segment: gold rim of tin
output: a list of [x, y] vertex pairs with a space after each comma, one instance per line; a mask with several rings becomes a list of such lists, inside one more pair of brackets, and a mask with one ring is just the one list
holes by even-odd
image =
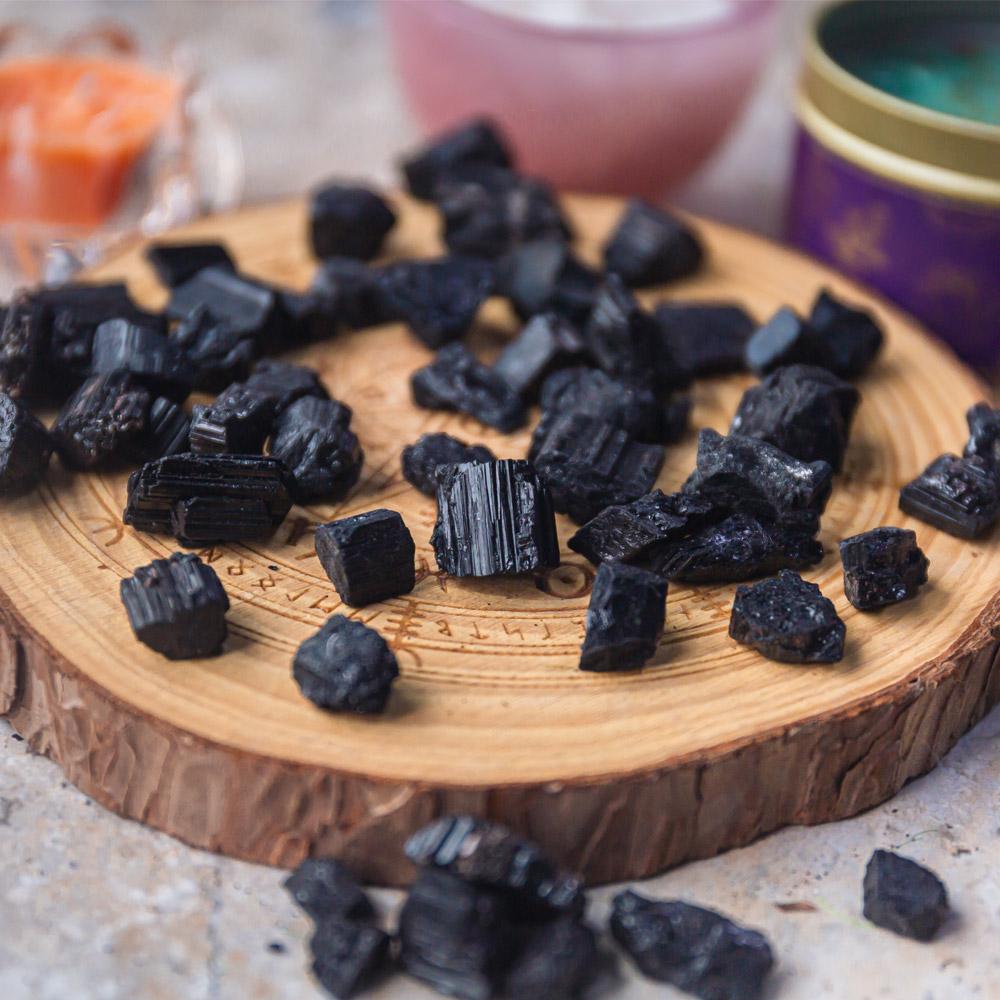
[[820, 41], [821, 27], [833, 11], [854, 5], [852, 0], [844, 0], [822, 7], [812, 19], [797, 103], [799, 122], [817, 141], [845, 159], [890, 180], [948, 197], [1000, 205], [1000, 127], [931, 110], [895, 97], [860, 80], [838, 64], [825, 50]]

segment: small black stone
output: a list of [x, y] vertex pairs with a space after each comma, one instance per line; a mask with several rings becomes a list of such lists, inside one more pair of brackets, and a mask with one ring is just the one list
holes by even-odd
[[753, 318], [741, 306], [718, 303], [669, 302], [659, 305], [653, 313], [659, 329], [658, 350], [666, 353], [680, 370], [688, 371], [695, 377], [733, 373], [744, 370], [744, 348], [755, 327]]
[[587, 986], [595, 980], [600, 966], [596, 937], [590, 927], [575, 918], [565, 917], [531, 927], [525, 940], [511, 964], [507, 974], [504, 989], [505, 995], [520, 1000], [575, 1000]]
[[279, 312], [287, 319], [288, 337], [288, 345], [315, 343], [333, 338], [344, 323], [344, 318], [335, 311], [333, 298], [311, 289], [301, 292], [284, 289], [278, 291]]
[[765, 937], [759, 932], [742, 927], [716, 912], [676, 900], [653, 901], [630, 890], [614, 897], [610, 926], [612, 934], [643, 974], [652, 979], [668, 983], [703, 1000], [757, 1000], [761, 995], [764, 981], [773, 964], [772, 951]]
[[364, 187], [340, 183], [330, 183], [312, 193], [310, 203], [309, 233], [312, 251], [317, 258], [347, 257], [369, 260], [377, 256], [386, 237], [395, 224], [396, 215], [386, 201], [372, 190]]
[[995, 409], [985, 402], [980, 402], [971, 407], [966, 414], [970, 435], [963, 453], [965, 457], [977, 456], [993, 469], [995, 473], [1000, 474], [1000, 409]]
[[214, 570], [192, 554], [175, 553], [168, 559], [157, 559], [150, 564], [136, 569], [133, 576], [120, 582], [120, 596], [136, 638], [157, 652], [173, 660], [207, 657], [219, 654], [227, 634], [225, 614], [229, 607], [229, 600]]
[[899, 502], [900, 510], [957, 537], [971, 539], [983, 534], [993, 525], [1000, 513], [1000, 486], [991, 466], [981, 456], [965, 457], [946, 454], [937, 458], [916, 478], [902, 488]]
[[315, 548], [320, 562], [344, 603], [353, 607], [360, 607], [410, 592], [415, 587], [414, 542], [401, 516], [395, 511], [377, 509], [319, 526], [315, 533]]
[[765, 323], [754, 332], [745, 345], [744, 356], [746, 367], [758, 375], [764, 375], [780, 367], [795, 364], [804, 364], [833, 369], [834, 365], [833, 356], [825, 337], [790, 307], [782, 307]]
[[153, 393], [167, 397], [178, 403], [183, 402], [190, 393], [195, 377], [193, 366], [187, 356], [159, 330], [133, 323], [125, 319], [111, 319], [100, 324], [94, 334], [90, 367], [91, 373], [97, 375], [120, 371], [130, 372], [137, 383], [146, 387]]
[[584, 338], [587, 348], [599, 367], [609, 375], [642, 383], [650, 381], [653, 373], [657, 333], [655, 321], [640, 306], [618, 275], [613, 274], [608, 276], [595, 298], [594, 306], [584, 331]]
[[604, 261], [607, 272], [618, 274], [630, 287], [643, 287], [670, 282], [694, 273], [700, 268], [704, 257], [703, 247], [694, 232], [676, 217], [667, 212], [639, 199], [631, 199], [627, 205], [609, 241], [604, 248]]
[[792, 570], [784, 569], [775, 577], [753, 585], [743, 585], [737, 588], [729, 629], [730, 636], [738, 642], [756, 649], [769, 659], [790, 663], [830, 663], [842, 660], [844, 653], [845, 625], [838, 616], [832, 602], [823, 596], [818, 586], [804, 580]]
[[554, 567], [559, 564], [559, 551], [551, 495], [529, 462], [515, 460], [442, 466], [438, 474], [438, 514], [431, 540], [439, 568], [456, 577], [508, 575]]
[[169, 333], [169, 341], [183, 351], [194, 366], [196, 389], [216, 390], [246, 377], [261, 350], [253, 333], [231, 328], [224, 320], [216, 319], [205, 306], [196, 306], [185, 318], [179, 321]]
[[843, 540], [839, 547], [844, 570], [845, 594], [854, 606], [861, 610], [869, 610], [915, 597], [920, 586], [927, 582], [928, 559], [917, 545], [915, 532], [895, 527], [880, 527]]
[[453, 410], [467, 414], [505, 433], [516, 430], [524, 424], [527, 418], [525, 405], [515, 390], [496, 372], [478, 361], [468, 348], [459, 343], [451, 343], [439, 350], [432, 362], [411, 374], [411, 388], [414, 401], [417, 405], [434, 410]]
[[659, 575], [629, 564], [607, 562], [600, 565], [595, 578], [586, 617], [586, 632], [579, 665], [582, 670], [607, 672], [639, 669], [654, 655], [664, 626], [668, 582]]
[[498, 293], [507, 297], [515, 311], [525, 321], [540, 313], [555, 313], [582, 327], [589, 316], [600, 281], [598, 273], [583, 264], [573, 253], [561, 235], [557, 238], [531, 241], [513, 249], [498, 262], [496, 277]]
[[130, 457], [141, 462], [189, 451], [190, 418], [178, 404], [171, 400], [163, 397], [157, 397], [151, 404], [145, 431], [138, 440], [136, 448]]
[[[310, 286], [309, 294], [317, 297], [325, 314], [334, 325], [343, 324], [352, 328], [363, 328], [376, 325], [386, 320], [378, 284], [378, 272], [357, 259], [338, 257], [321, 261]], [[331, 332], [328, 328], [323, 335]]]
[[364, 453], [356, 435], [350, 428], [352, 413], [349, 407], [337, 401], [306, 396], [291, 404], [275, 421], [270, 446], [270, 454], [284, 463], [289, 475], [288, 488], [296, 503], [306, 503], [316, 500], [338, 501], [344, 498], [358, 481], [364, 459]]
[[192, 452], [206, 454], [259, 454], [270, 431], [275, 413], [274, 402], [265, 394], [258, 394], [244, 383], [234, 383], [218, 396], [210, 406], [194, 406], [189, 432], [190, 448]]
[[812, 327], [824, 336], [831, 361], [830, 368], [843, 378], [854, 378], [860, 375], [870, 366], [882, 348], [884, 335], [879, 323], [865, 310], [851, 307], [836, 298], [827, 289], [821, 289], [813, 305], [809, 319]]
[[863, 912], [866, 919], [899, 935], [922, 941], [929, 941], [934, 937], [949, 914], [949, 908], [945, 886], [933, 872], [909, 859], [885, 850], [876, 850], [867, 864], [863, 885]]
[[276, 415], [280, 414], [298, 399], [308, 396], [326, 400], [330, 397], [315, 371], [306, 367], [277, 360], [266, 359], [258, 362], [246, 382], [246, 389], [259, 398], [272, 404]]
[[445, 433], [423, 434], [415, 443], [404, 448], [401, 455], [403, 477], [424, 495], [437, 496], [437, 470], [444, 465], [496, 461], [496, 456], [483, 445], [469, 445]]
[[329, 917], [339, 917], [354, 920], [365, 921], [374, 919], [374, 910], [369, 897], [346, 865], [334, 858], [308, 858], [302, 862], [283, 884], [298, 906], [317, 922]]
[[542, 381], [552, 372], [582, 362], [586, 352], [580, 333], [570, 321], [555, 313], [541, 313], [530, 319], [517, 336], [503, 350], [492, 368], [524, 399], [533, 399]]
[[350, 1000], [368, 987], [389, 964], [391, 939], [384, 931], [370, 924], [357, 922], [333, 915], [319, 922], [310, 941], [310, 950], [313, 957], [312, 970], [317, 980], [324, 989], [339, 1000]]
[[217, 243], [176, 244], [154, 242], [146, 248], [144, 256], [153, 268], [159, 280], [170, 289], [182, 284], [198, 272], [208, 267], [220, 267], [235, 271], [236, 267], [235, 262], [224, 245]]
[[4, 393], [0, 393], [0, 497], [25, 493], [35, 487], [46, 470], [53, 448], [52, 442], [45, 428], [23, 404]]
[[31, 398], [40, 394], [40, 370], [48, 349], [51, 324], [51, 310], [32, 296], [28, 290], [22, 289], [15, 293], [5, 311], [0, 328], [0, 390], [15, 399]]

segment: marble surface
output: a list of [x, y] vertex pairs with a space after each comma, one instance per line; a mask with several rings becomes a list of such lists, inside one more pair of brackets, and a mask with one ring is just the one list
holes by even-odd
[[[0, 724], [0, 996], [6, 1000], [286, 1000], [322, 996], [307, 972], [308, 924], [280, 889], [283, 873], [191, 850], [169, 838], [109, 814], [66, 783], [52, 762], [30, 754], [5, 722]], [[680, 868], [643, 885], [651, 895], [680, 897], [714, 907], [769, 934], [779, 960], [767, 996], [787, 1000], [935, 1000], [1000, 997], [1000, 953], [995, 944], [1000, 911], [1000, 821], [996, 808], [1000, 771], [1000, 712], [995, 712], [964, 738], [933, 773], [911, 784], [892, 802], [847, 822], [781, 831], [745, 849]], [[349, 173], [390, 181], [393, 156], [417, 134], [395, 88], [375, 10], [367, 3], [112, 3], [83, 0], [73, 3], [0, 2], [0, 22], [26, 18], [65, 31], [102, 15], [124, 19], [150, 38], [194, 38], [201, 50], [207, 85], [243, 134], [248, 201], [296, 192], [327, 175]], [[799, 34], [812, 4], [784, 4], [777, 50], [746, 117], [716, 158], [676, 200], [686, 207], [770, 234], [779, 233], [791, 122], [787, 107]], [[875, 847], [894, 848], [936, 869], [949, 888], [956, 915], [938, 940], [926, 946], [894, 937], [860, 919], [860, 886], [865, 863]], [[628, 1000], [682, 994], [642, 979], [622, 963], [615, 982], [605, 983], [597, 994]], [[397, 977], [371, 995], [388, 1000], [434, 996], [411, 981]], [[592, 892], [590, 913], [596, 925], [603, 925], [614, 888]], [[376, 893], [389, 924], [398, 894]]]

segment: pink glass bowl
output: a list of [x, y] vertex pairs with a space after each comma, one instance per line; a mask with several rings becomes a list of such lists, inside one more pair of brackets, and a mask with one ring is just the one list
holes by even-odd
[[459, 0], [383, 0], [382, 9], [388, 27], [398, 73], [414, 113], [428, 133], [435, 133], [471, 116], [486, 114], [500, 123], [512, 139], [522, 169], [563, 189], [660, 197], [686, 180], [712, 153], [744, 107], [771, 39], [775, 0], [740, 0], [724, 18], [688, 28], [606, 29], [554, 27], [499, 13]]

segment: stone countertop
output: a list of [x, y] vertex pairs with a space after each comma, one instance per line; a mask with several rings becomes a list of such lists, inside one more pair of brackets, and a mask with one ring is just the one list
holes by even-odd
[[[5, 723], [0, 722], [0, 996], [7, 1000], [218, 1000], [301, 1000], [324, 996], [308, 975], [306, 948], [310, 927], [280, 887], [284, 873], [207, 854], [107, 813], [68, 784], [52, 762], [31, 754]], [[1000, 955], [995, 942], [1000, 910], [1000, 822], [995, 811], [1000, 774], [1000, 713], [996, 711], [961, 741], [933, 773], [912, 783], [894, 800], [855, 819], [822, 827], [789, 829], [717, 858], [684, 866], [642, 885], [652, 896], [676, 896], [716, 908], [768, 934], [779, 960], [767, 994], [768, 1000], [938, 1000], [1000, 997]], [[208, 87], [244, 136], [247, 201], [298, 192], [325, 176], [348, 173], [390, 182], [392, 157], [417, 135], [394, 86], [376, 13], [368, 3], [115, 3], [81, 0], [73, 5], [18, 0], [0, 4], [0, 20], [30, 19], [65, 31], [105, 15], [123, 19], [149, 38], [194, 38], [202, 54]], [[811, 3], [788, 3], [783, 9], [779, 46], [744, 120], [711, 164], [674, 200], [684, 207], [773, 235], [779, 232], [791, 132], [787, 95], [796, 70], [797, 43]], [[860, 918], [861, 881], [866, 860], [876, 846], [897, 849], [936, 870], [948, 887], [956, 915], [936, 943], [924, 945], [894, 937]], [[682, 994], [639, 977], [622, 962], [616, 988], [596, 992], [626, 1000]], [[396, 977], [370, 995], [387, 1000], [435, 996], [410, 980]], [[591, 918], [602, 926], [614, 888], [591, 893]], [[398, 906], [398, 893], [376, 892], [386, 914]]]

